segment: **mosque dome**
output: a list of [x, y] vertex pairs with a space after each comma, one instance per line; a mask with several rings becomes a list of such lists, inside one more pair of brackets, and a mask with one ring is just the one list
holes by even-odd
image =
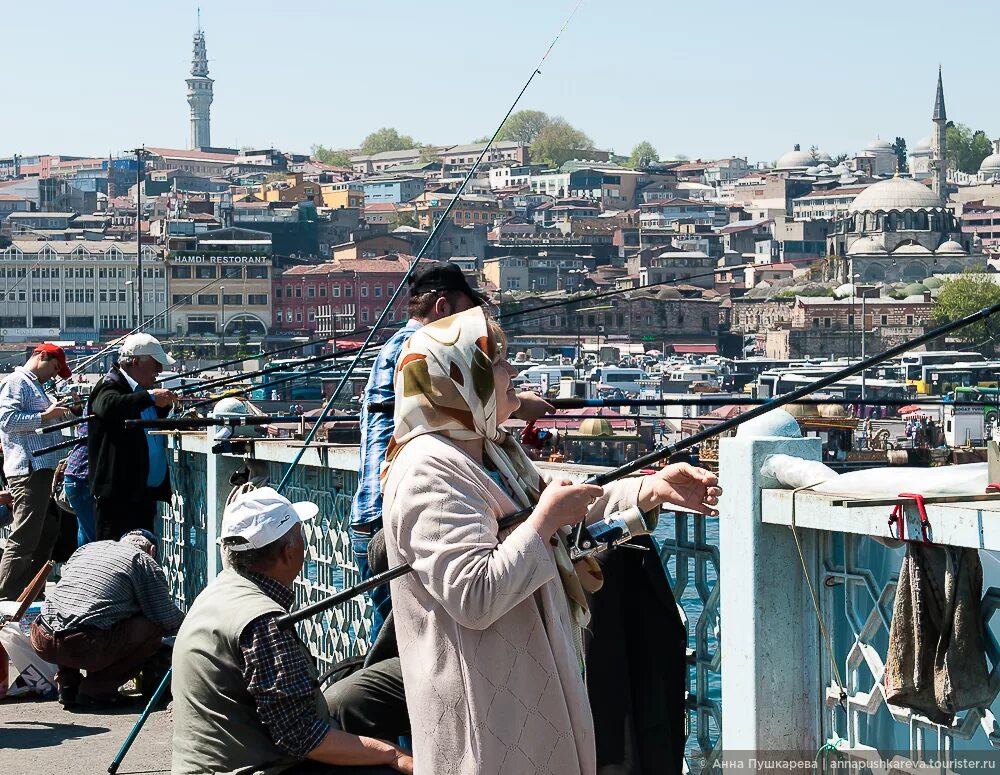
[[912, 283], [904, 287], [902, 292], [906, 297], [922, 295], [928, 290], [922, 283]]
[[596, 437], [609, 436], [614, 436], [614, 431], [609, 421], [603, 418], [596, 417], [583, 420], [580, 425], [578, 431], [579, 435]]
[[829, 165], [833, 160], [829, 154], [822, 150], [817, 150], [815, 153], [814, 158], [821, 163]]
[[967, 255], [963, 246], [958, 242], [954, 240], [947, 240], [940, 245], [935, 252], [938, 255], [950, 255], [963, 256]]
[[892, 256], [932, 256], [932, 251], [922, 245], [915, 243], [902, 243], [892, 251]]
[[893, 147], [892, 144], [885, 140], [880, 139], [876, 139], [864, 147], [866, 151], [876, 152], [893, 151]]
[[924, 280], [922, 284], [929, 290], [934, 290], [940, 288], [944, 284], [943, 281], [935, 277], [931, 277]]
[[814, 165], [817, 161], [809, 151], [795, 150], [784, 153], [777, 161], [775, 167], [780, 170], [791, 169], [805, 169]]
[[870, 185], [855, 198], [849, 208], [849, 213], [870, 212], [881, 212], [915, 210], [940, 210], [945, 205], [936, 193], [922, 183], [908, 178], [894, 177]]
[[985, 174], [1000, 174], [1000, 153], [993, 153], [985, 158], [982, 162], [979, 171]]
[[848, 255], [884, 254], [886, 250], [884, 242], [881, 238], [872, 236], [862, 236], [851, 244], [848, 250]]
[[911, 154], [927, 152], [931, 151], [931, 137], [924, 137], [917, 141], [910, 150]]

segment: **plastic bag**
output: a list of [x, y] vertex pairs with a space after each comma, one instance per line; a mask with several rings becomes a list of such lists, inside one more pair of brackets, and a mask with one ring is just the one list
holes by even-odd
[[40, 658], [31, 647], [29, 637], [21, 629], [18, 623], [9, 623], [0, 630], [0, 645], [9, 657], [11, 669], [8, 677], [9, 685], [6, 693], [7, 697], [38, 695], [44, 698], [55, 697], [57, 690], [55, 677], [58, 667]]

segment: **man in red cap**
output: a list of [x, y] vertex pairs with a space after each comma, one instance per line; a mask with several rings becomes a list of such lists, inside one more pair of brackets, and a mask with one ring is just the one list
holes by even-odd
[[60, 459], [60, 452], [34, 456], [32, 452], [52, 444], [52, 439], [36, 432], [38, 428], [64, 419], [71, 410], [57, 403], [43, 390], [44, 383], [57, 375], [65, 379], [71, 375], [63, 349], [47, 342], [36, 347], [25, 365], [16, 369], [0, 386], [0, 439], [4, 452], [4, 473], [9, 482], [13, 501], [13, 522], [0, 563], [0, 600], [15, 600], [49, 558], [58, 535], [59, 526], [55, 513], [48, 509], [54, 470]]

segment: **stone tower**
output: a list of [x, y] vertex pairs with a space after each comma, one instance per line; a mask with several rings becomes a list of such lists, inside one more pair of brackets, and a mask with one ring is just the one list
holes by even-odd
[[939, 65], [939, 71], [936, 95], [932, 119], [934, 126], [931, 139], [931, 156], [929, 165], [932, 176], [932, 190], [943, 200], [947, 201], [946, 188], [946, 154], [947, 150], [946, 131], [947, 118], [943, 90], [942, 73]]
[[187, 98], [190, 108], [190, 149], [196, 149], [211, 146], [210, 127], [210, 109], [213, 99], [213, 80], [208, 77], [208, 62], [204, 35], [199, 21], [198, 29], [193, 38], [193, 52], [191, 73], [187, 81]]

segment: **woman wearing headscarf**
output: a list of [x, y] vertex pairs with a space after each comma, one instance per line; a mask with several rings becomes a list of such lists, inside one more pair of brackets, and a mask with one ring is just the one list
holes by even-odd
[[[397, 365], [395, 427], [383, 474], [386, 547], [390, 564], [410, 562], [414, 572], [391, 582], [398, 641], [418, 775], [517, 773], [596, 773], [594, 730], [583, 677], [582, 630], [587, 620], [585, 591], [600, 587], [596, 563], [571, 563], [564, 541], [569, 525], [621, 511], [639, 519], [665, 501], [713, 514], [721, 491], [713, 474], [687, 465], [670, 466], [656, 475], [620, 481], [603, 488], [560, 481], [545, 483], [518, 444], [500, 428], [517, 406], [503, 332], [479, 307], [422, 327], [409, 341]], [[525, 507], [533, 507], [530, 516], [517, 526], [499, 532], [498, 520]]]

